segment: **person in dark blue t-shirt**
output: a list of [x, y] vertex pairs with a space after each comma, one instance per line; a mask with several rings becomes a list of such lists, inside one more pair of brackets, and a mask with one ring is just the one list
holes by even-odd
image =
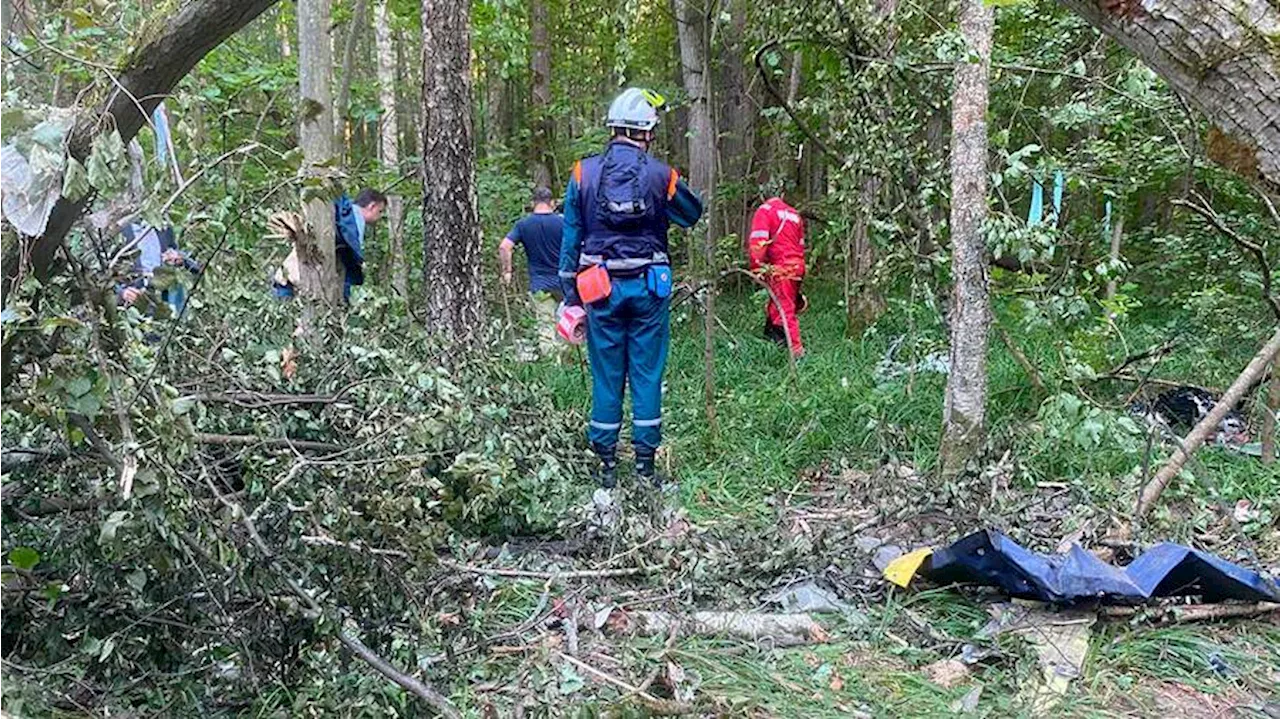
[[554, 211], [552, 193], [547, 187], [538, 187], [533, 194], [533, 212], [517, 222], [499, 245], [499, 256], [504, 286], [512, 283], [512, 261], [513, 249], [517, 244], [523, 246], [527, 260], [531, 295], [533, 299], [540, 343], [545, 354], [555, 350], [555, 334], [556, 310], [562, 298], [558, 273], [562, 240], [563, 216]]

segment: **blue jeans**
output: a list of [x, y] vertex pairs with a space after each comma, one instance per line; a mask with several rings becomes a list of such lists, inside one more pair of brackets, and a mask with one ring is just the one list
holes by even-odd
[[632, 441], [638, 452], [652, 453], [661, 442], [661, 388], [669, 344], [669, 298], [659, 298], [649, 291], [644, 276], [632, 278], [612, 278], [612, 292], [608, 298], [587, 306], [587, 342], [593, 381], [591, 417], [587, 437], [594, 444], [610, 447], [617, 443], [623, 417], [623, 395], [628, 379], [631, 385], [633, 430]]

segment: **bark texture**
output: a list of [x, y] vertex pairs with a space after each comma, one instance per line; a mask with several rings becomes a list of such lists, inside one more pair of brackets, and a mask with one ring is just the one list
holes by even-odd
[[1222, 154], [1234, 157], [1225, 163], [1246, 175], [1262, 176], [1274, 191], [1280, 188], [1280, 51], [1277, 44], [1280, 33], [1280, 5], [1273, 0], [1146, 0], [1127, 18], [1109, 11], [1115, 4], [1096, 0], [1059, 0], [1064, 5], [1138, 56], [1174, 89], [1207, 116], [1237, 148]]
[[940, 464], [943, 476], [957, 475], [978, 452], [984, 440], [987, 344], [990, 319], [987, 256], [982, 228], [986, 213], [987, 175], [986, 162], [988, 146], [986, 115], [988, 104], [989, 74], [994, 20], [993, 9], [982, 0], [962, 0], [960, 11], [960, 28], [973, 61], [964, 61], [956, 67], [952, 98], [951, 191], [950, 231], [952, 247], [953, 309], [950, 327], [950, 366], [944, 403], [944, 430], [940, 453]]
[[[298, 66], [301, 116], [298, 141], [303, 152], [303, 171], [308, 177], [320, 179], [322, 187], [327, 187], [328, 167], [334, 156], [332, 76], [331, 0], [299, 0], [297, 7], [298, 41]], [[299, 267], [304, 279], [298, 286], [303, 295], [326, 305], [338, 305], [342, 296], [342, 283], [337, 270], [334, 214], [328, 192], [319, 191], [314, 187], [304, 188], [304, 216], [307, 229], [305, 235], [313, 245], [309, 249], [298, 248]]]
[[533, 182], [535, 186], [551, 188], [553, 184], [553, 157], [550, 149], [554, 146], [553, 127], [549, 113], [552, 100], [551, 85], [551, 52], [548, 29], [548, 11], [547, 0], [531, 0], [530, 7], [531, 65], [532, 78], [531, 89], [531, 111], [534, 122], [532, 129]]
[[471, 99], [469, 0], [424, 0], [422, 7], [423, 47], [422, 137], [423, 159], [424, 290], [428, 325], [465, 347], [474, 347], [480, 338], [484, 316], [481, 276], [481, 249], [475, 185], [474, 147]]
[[[392, 36], [391, 17], [388, 7], [388, 0], [377, 0], [375, 7], [375, 35], [377, 54], [379, 97], [383, 112], [380, 124], [380, 142], [381, 162], [390, 175], [399, 175], [399, 148], [396, 85], [397, 68], [395, 47]], [[403, 224], [404, 210], [403, 197], [392, 193], [388, 198], [387, 212], [388, 218], [388, 253], [386, 261], [391, 266], [393, 287], [401, 297], [408, 299], [408, 259], [405, 254], [403, 240]]]
[[712, 199], [709, 193], [714, 185], [716, 134], [712, 113], [711, 99], [707, 80], [709, 76], [706, 43], [706, 25], [697, 5], [685, 0], [674, 0], [684, 89], [689, 99], [688, 125], [689, 181], [694, 189], [702, 194], [706, 202]]
[[[688, 113], [688, 143], [690, 163], [690, 184], [704, 199], [706, 209], [702, 224], [704, 269], [709, 277], [714, 277], [716, 209], [715, 203], [716, 135], [713, 115], [710, 80], [708, 27], [697, 6], [686, 0], [674, 0], [683, 83], [690, 102]], [[715, 393], [715, 283], [710, 281], [706, 287], [704, 309], [704, 405], [707, 424], [712, 436], [717, 432]]]

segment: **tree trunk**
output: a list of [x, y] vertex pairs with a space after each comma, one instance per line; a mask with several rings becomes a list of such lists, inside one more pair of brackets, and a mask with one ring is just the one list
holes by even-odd
[[[320, 179], [322, 187], [328, 188], [328, 167], [334, 156], [332, 82], [331, 0], [299, 0], [297, 7], [298, 41], [298, 66], [301, 120], [299, 130], [299, 143], [303, 152], [304, 175]], [[334, 211], [327, 191], [317, 192], [315, 186], [303, 189], [304, 213], [307, 231], [303, 234], [313, 246], [298, 249], [299, 268], [303, 276], [298, 288], [303, 295], [323, 305], [336, 306], [342, 298], [342, 283], [338, 274], [335, 250], [335, 232]]]
[[552, 134], [554, 129], [549, 113], [552, 100], [551, 85], [551, 53], [548, 30], [548, 11], [547, 0], [531, 0], [530, 9], [531, 61], [532, 87], [531, 98], [532, 136], [533, 180], [535, 187], [551, 187], [553, 182], [552, 168], [554, 163], [552, 152], [554, 145]]
[[469, 0], [424, 0], [422, 7], [423, 47], [422, 138], [423, 164], [424, 287], [427, 325], [464, 347], [475, 347], [481, 338], [484, 316], [481, 275], [481, 241], [476, 200], [473, 127], [471, 106]]
[[953, 279], [950, 363], [944, 406], [944, 431], [940, 451], [940, 466], [943, 477], [959, 474], [981, 449], [984, 439], [987, 343], [990, 315], [987, 281], [988, 266], [983, 230], [986, 213], [988, 139], [986, 119], [994, 13], [984, 0], [962, 0], [959, 25], [974, 62], [965, 60], [956, 67], [952, 96], [951, 197], [950, 225]]
[[688, 136], [690, 185], [701, 194], [708, 205], [713, 200], [716, 138], [708, 82], [709, 78], [706, 48], [706, 25], [696, 6], [685, 0], [674, 0], [684, 88], [689, 99], [689, 129]]
[[746, 53], [746, 30], [748, 7], [745, 0], [729, 0], [730, 21], [723, 27], [723, 46], [717, 54], [720, 66], [715, 94], [720, 113], [713, 124], [718, 127], [718, 141], [714, 144], [718, 152], [717, 173], [741, 183], [742, 189], [718, 208], [720, 221], [715, 231], [720, 235], [737, 232], [743, 238], [750, 225], [756, 177], [752, 171], [754, 143], [754, 118], [756, 114], [748, 93], [746, 65], [743, 58]]
[[356, 0], [343, 48], [340, 84], [334, 115], [334, 135], [338, 140], [345, 156], [350, 144], [350, 133], [348, 127], [348, 120], [350, 107], [350, 91], [354, 69], [356, 40], [360, 30], [365, 26], [365, 17], [366, 9], [365, 0]]
[[[391, 16], [388, 10], [388, 0], [375, 0], [375, 26], [379, 91], [379, 97], [383, 112], [380, 122], [380, 147], [382, 164], [389, 176], [399, 175], [399, 149], [396, 99], [396, 54], [391, 31]], [[408, 300], [408, 259], [404, 253], [403, 238], [403, 198], [397, 194], [388, 195], [387, 211], [388, 217], [388, 250], [385, 262], [392, 268], [393, 288], [403, 298]]]
[[[714, 279], [715, 242], [715, 154], [716, 142], [710, 88], [708, 28], [697, 8], [687, 0], [674, 0], [683, 82], [690, 102], [688, 140], [690, 163], [690, 182], [694, 190], [702, 194], [706, 209], [702, 224], [704, 269], [709, 279]], [[707, 285], [704, 311], [704, 403], [708, 429], [713, 437], [717, 431], [715, 396], [714, 332], [715, 328], [715, 283], [710, 281]]]
[[1280, 6], [1273, 0], [1151, 0], [1141, 3], [1088, 0], [1059, 0], [1064, 5], [1135, 54], [1219, 128], [1219, 143], [1209, 142], [1209, 156], [1249, 177], [1262, 176], [1273, 190], [1280, 189], [1280, 54], [1276, 48], [1276, 32], [1280, 25]]
[[283, 11], [279, 11], [275, 25], [275, 29], [279, 40], [279, 45], [280, 55], [282, 59], [287, 59], [292, 57], [292, 47], [290, 39], [290, 34], [288, 25], [283, 15]]

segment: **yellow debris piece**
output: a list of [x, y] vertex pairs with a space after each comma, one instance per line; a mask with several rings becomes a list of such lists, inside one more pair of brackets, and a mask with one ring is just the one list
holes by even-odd
[[888, 564], [883, 572], [886, 579], [901, 587], [906, 587], [914, 576], [925, 559], [932, 555], [933, 549], [927, 547], [912, 551], [899, 557]]

